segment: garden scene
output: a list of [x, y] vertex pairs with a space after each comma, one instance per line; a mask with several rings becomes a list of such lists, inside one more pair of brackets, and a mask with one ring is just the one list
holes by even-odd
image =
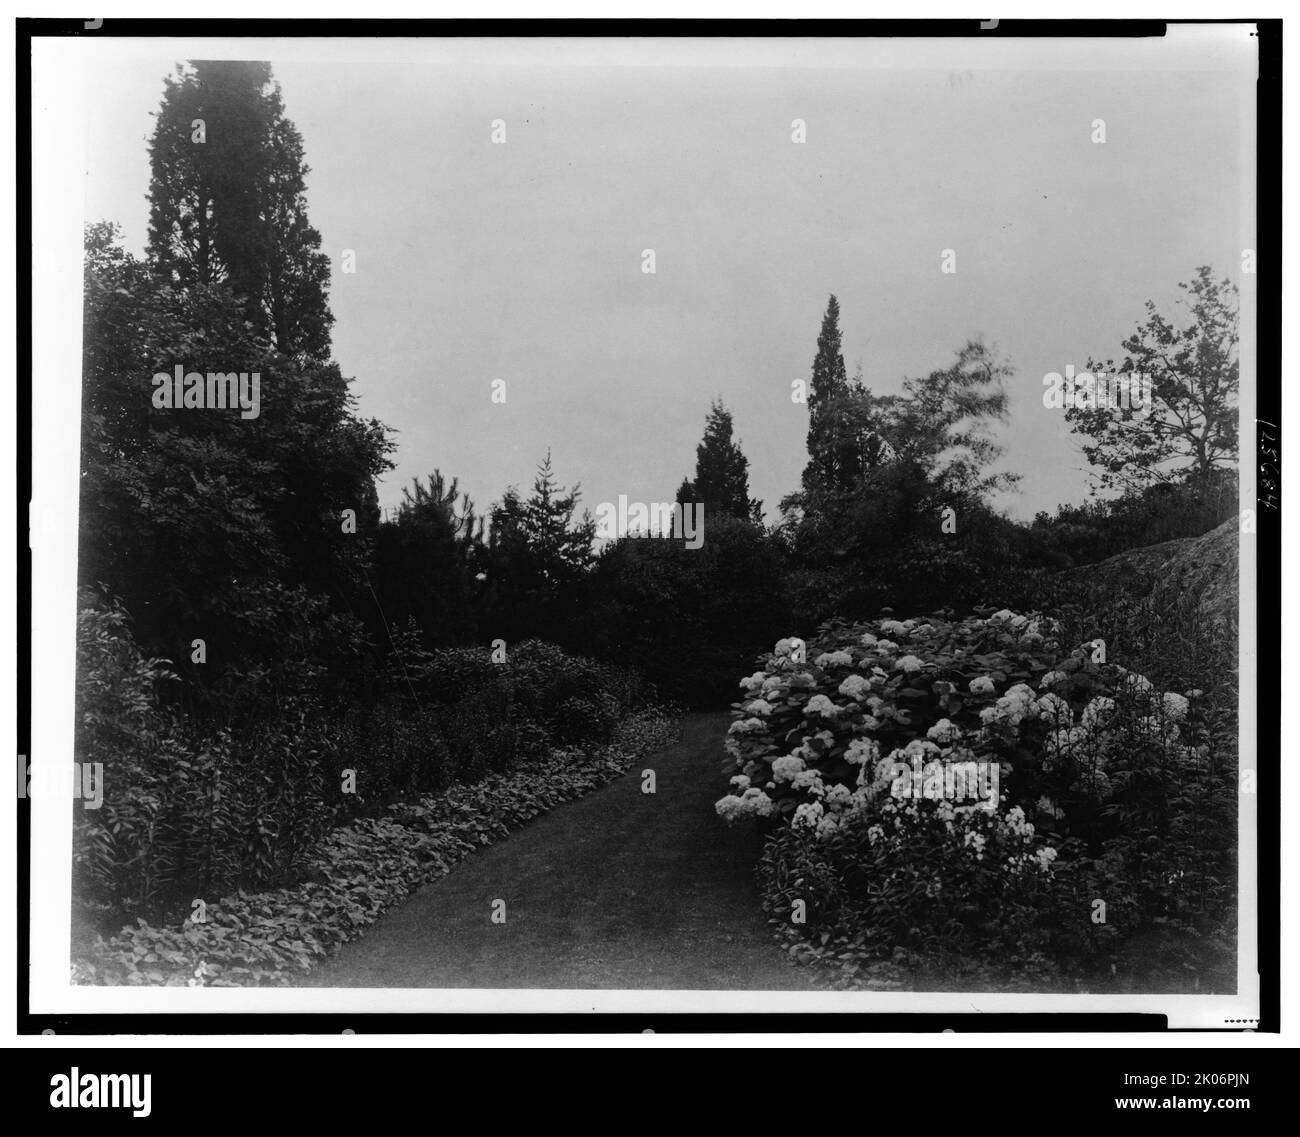
[[[337, 241], [328, 135], [311, 114], [294, 123], [290, 82], [268, 63], [200, 60], [178, 64], [149, 108], [147, 219], [86, 219], [75, 761], [94, 773], [73, 809], [73, 982], [114, 986], [1233, 993], [1238, 969], [1238, 540], [1252, 522], [1239, 491], [1239, 269], [1226, 238], [1136, 273], [1134, 298], [1083, 325], [1095, 337], [1051, 372], [1015, 362], [1017, 325], [977, 289], [941, 305], [886, 280], [877, 312], [819, 255], [793, 285], [774, 267], [686, 286], [709, 340], [747, 342], [730, 377], [700, 361], [689, 401], [607, 368], [609, 358], [673, 370], [677, 329], [658, 306], [598, 282], [572, 300], [568, 263], [502, 268], [497, 335], [464, 332], [451, 300], [492, 241], [437, 196], [419, 226], [386, 209], [364, 210], [434, 250], [402, 271], [451, 278], [423, 308], [401, 290], [354, 299], [390, 262]], [[495, 341], [597, 344], [622, 319], [644, 329], [589, 363], [608, 398], [534, 394]], [[455, 343], [465, 370], [403, 367], [351, 348], [362, 324], [397, 358], [404, 334]], [[504, 152], [530, 154], [522, 109], [500, 147], [491, 113], [472, 120], [489, 154], [456, 191], [471, 204]], [[932, 324], [906, 373], [874, 354], [914, 325], [886, 313], [892, 289]], [[656, 250], [618, 248], [632, 288], [678, 288], [666, 237]], [[716, 289], [776, 291], [793, 330], [729, 300], [723, 321], [703, 295]], [[582, 202], [562, 240], [599, 259], [605, 199]], [[646, 146], [635, 132], [600, 158], [617, 187]], [[926, 238], [926, 288], [946, 287], [945, 240]], [[540, 158], [527, 177], [563, 179], [565, 162]], [[798, 148], [782, 118], [779, 161]], [[559, 91], [536, 122], [563, 117]], [[890, 227], [864, 215], [848, 231]]]

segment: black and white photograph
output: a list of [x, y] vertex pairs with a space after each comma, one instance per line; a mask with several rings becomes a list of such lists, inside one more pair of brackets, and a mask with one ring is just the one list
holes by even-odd
[[1142, 1012], [1197, 1030], [1260, 1021], [1258, 794], [1277, 726], [1261, 726], [1256, 673], [1277, 674], [1256, 643], [1257, 535], [1280, 509], [1280, 426], [1257, 400], [1257, 281], [1266, 252], [1256, 229], [1259, 42], [1252, 22], [1164, 24], [1162, 35], [1024, 36], [973, 20], [963, 37], [844, 34], [420, 36], [103, 35], [32, 40], [33, 250], [32, 740], [18, 779], [32, 817], [31, 1009], [58, 1012], [917, 1011]]

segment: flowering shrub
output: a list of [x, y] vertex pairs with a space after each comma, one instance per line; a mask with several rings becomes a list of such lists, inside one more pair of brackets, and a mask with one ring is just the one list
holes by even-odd
[[[995, 707], [997, 715], [1019, 719], [1011, 704], [1047, 671], [1056, 648], [1054, 624], [1049, 620], [1002, 612], [955, 622], [936, 615], [925, 621], [888, 619], [868, 624], [828, 623], [802, 654], [787, 639], [780, 642], [755, 673], [740, 682], [745, 697], [738, 703], [726, 746], [735, 773], [747, 780], [740, 789], [757, 788], [773, 799], [775, 813], [787, 819], [833, 784], [854, 786], [871, 780], [882, 757], [894, 762], [908, 745], [919, 739], [932, 743], [932, 751], [960, 761], [972, 756], [971, 743], [1006, 758], [980, 712]], [[734, 818], [751, 811], [720, 803], [719, 812]], [[1000, 707], [999, 688], [1010, 701]]]
[[[795, 898], [809, 906], [807, 931], [848, 938], [856, 951], [896, 948], [943, 950], [959, 942], [978, 953], [1013, 938], [1023, 959], [1051, 940], [1050, 929], [1034, 927], [1055, 904], [1055, 919], [1084, 935], [1090, 914], [1082, 880], [1091, 880], [1137, 817], [1171, 814], [1171, 785], [1194, 795], [1217, 781], [1197, 692], [1160, 692], [1145, 676], [1104, 660], [1104, 647], [1090, 643], [1063, 651], [1059, 625], [1050, 617], [986, 611], [959, 621], [940, 613], [923, 620], [828, 623], [803, 651], [797, 641], [782, 641], [745, 680], [726, 743], [733, 789], [715, 807], [728, 823], [748, 817], [784, 821], [765, 852], [762, 871], [767, 906], [780, 921]], [[1124, 872], [1111, 873], [1108, 893], [1121, 908], [1132, 900]], [[1054, 882], [1068, 868], [1070, 899]], [[1166, 882], [1178, 880], [1178, 866], [1164, 866]]]
[[733, 790], [716, 805], [725, 819], [774, 816], [828, 830], [849, 800], [867, 806], [894, 784], [903, 766], [933, 778], [928, 798], [951, 797], [953, 775], [992, 768], [1005, 800], [1054, 823], [1051, 828], [1071, 814], [1095, 822], [1100, 806], [1126, 790], [1143, 771], [1171, 759], [1191, 773], [1207, 756], [1192, 704], [1199, 693], [1158, 692], [1146, 677], [1103, 661], [1090, 643], [1063, 654], [1055, 620], [1003, 611], [953, 622], [936, 615], [924, 621], [887, 619], [874, 624], [828, 623], [802, 654], [785, 639], [741, 685], [746, 697], [737, 703], [726, 743]]
[[[758, 872], [768, 912], [780, 926], [790, 927], [794, 901], [803, 900], [806, 925], [858, 965], [874, 958], [890, 959], [900, 952], [964, 956], [1023, 954], [1033, 935], [1034, 916], [1050, 890], [1055, 849], [1036, 841], [1035, 828], [1018, 806], [1003, 813], [921, 798], [902, 802], [886, 796], [876, 812], [847, 810], [801, 824], [799, 818], [767, 844]], [[832, 827], [821, 828], [830, 817], [838, 820]]]

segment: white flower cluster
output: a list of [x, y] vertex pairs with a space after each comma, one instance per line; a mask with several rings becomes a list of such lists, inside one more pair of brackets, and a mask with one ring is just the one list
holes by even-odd
[[1016, 630], [1026, 629], [1030, 623], [1029, 617], [1003, 609], [993, 614], [989, 619], [989, 623], [1004, 623]]
[[851, 674], [841, 683], [837, 689], [838, 694], [860, 701], [872, 688], [871, 682], [863, 676], [858, 674]]
[[1027, 820], [1023, 810], [1020, 806], [1013, 806], [1005, 815], [1003, 820], [1006, 828], [1014, 835], [1025, 838], [1032, 838], [1035, 831], [1034, 825]]
[[763, 790], [751, 787], [745, 789], [740, 796], [728, 795], [715, 802], [715, 812], [729, 824], [745, 818], [771, 816], [775, 809], [775, 803]]
[[986, 726], [1003, 722], [1015, 727], [1026, 717], [1033, 713], [1035, 702], [1033, 689], [1024, 683], [1015, 685], [999, 698], [994, 706], [984, 708], [980, 713], [981, 720]]
[[[1092, 698], [1079, 715], [1078, 724], [1074, 725], [1068, 704], [1051, 693], [1038, 699], [1040, 717], [1055, 727], [1045, 740], [1044, 769], [1051, 770], [1072, 757], [1082, 768], [1074, 786], [1102, 799], [1110, 793], [1111, 783], [1105, 769], [1111, 756], [1131, 744], [1133, 728], [1144, 738], [1170, 748], [1179, 742], [1179, 723], [1185, 720], [1190, 708], [1189, 699], [1172, 691], [1157, 696], [1154, 685], [1144, 676], [1119, 668], [1119, 692], [1136, 712], [1125, 720], [1130, 732], [1120, 729], [1119, 704], [1115, 698], [1103, 695]], [[1188, 759], [1196, 760], [1196, 747], [1187, 747]]]
[[917, 757], [924, 761], [941, 754], [940, 747], [932, 740], [912, 739], [900, 750], [894, 752], [904, 760], [909, 760], [913, 757]]
[[805, 710], [808, 715], [821, 715], [825, 717], [834, 717], [840, 712], [840, 708], [825, 695], [818, 694], [811, 697], [806, 705]]
[[794, 829], [810, 829], [815, 830], [825, 814], [824, 806], [819, 802], [803, 803], [797, 807], [793, 816], [791, 824]]
[[776, 810], [776, 803], [761, 790], [750, 787], [737, 798], [735, 794], [729, 794], [724, 798], [719, 798], [714, 804], [714, 811], [729, 825], [748, 817], [771, 817]]
[[961, 737], [961, 730], [947, 718], [942, 718], [928, 729], [927, 734], [928, 739], [943, 746], [949, 746], [957, 742]]
[[836, 809], [844, 809], [849, 808], [853, 800], [853, 792], [846, 786], [838, 784], [824, 790], [823, 800], [827, 808]]
[[1082, 713], [1080, 721], [1082, 726], [1088, 729], [1094, 729], [1105, 726], [1112, 718], [1117, 708], [1115, 700], [1107, 696], [1099, 696], [1090, 701]]
[[870, 802], [869, 796], [861, 789], [850, 791], [848, 787], [841, 785], [826, 787], [819, 781], [811, 788], [816, 800], [798, 805], [792, 819], [792, 827], [797, 830], [805, 830], [818, 840], [824, 839], [861, 815]]
[[1162, 702], [1164, 711], [1168, 718], [1176, 722], [1184, 721], [1190, 708], [1189, 700], [1182, 695], [1172, 692], [1163, 693]]
[[880, 760], [880, 746], [874, 740], [864, 737], [856, 737], [849, 744], [844, 757], [848, 763], [856, 765], [873, 766]]
[[826, 791], [819, 772], [815, 769], [806, 769], [796, 773], [791, 780], [791, 787], [796, 790], [805, 790], [815, 797], [819, 797]]
[[966, 852], [976, 861], [993, 860], [1000, 872], [1017, 878], [1027, 870], [1047, 873], [1057, 856], [1056, 849], [1043, 845], [1036, 846], [1035, 828], [1015, 806], [1004, 815], [953, 807], [949, 801], [919, 802], [914, 799], [903, 803], [888, 797], [881, 807], [881, 824], [868, 829], [867, 838], [873, 847], [883, 842], [897, 849], [901, 856], [909, 847], [912, 840], [929, 830], [931, 836]]
[[1116, 670], [1121, 676], [1119, 686], [1122, 691], [1132, 695], [1141, 695], [1153, 692], [1154, 686], [1150, 680], [1139, 674], [1117, 666]]
[[823, 653], [817, 657], [814, 664], [824, 669], [835, 667], [852, 667], [854, 658], [846, 651], [840, 650], [835, 652]]
[[773, 780], [778, 783], [792, 781], [797, 774], [806, 769], [806, 764], [803, 758], [792, 754], [787, 756], [776, 758], [771, 765]]
[[1054, 725], [1059, 729], [1068, 728], [1073, 722], [1073, 713], [1069, 703], [1064, 698], [1050, 692], [1039, 697], [1034, 706], [1034, 710], [1040, 720]]

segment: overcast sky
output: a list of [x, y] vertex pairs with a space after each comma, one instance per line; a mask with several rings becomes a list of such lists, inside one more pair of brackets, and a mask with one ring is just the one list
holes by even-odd
[[[1003, 465], [1025, 476], [998, 504], [1017, 518], [1086, 496], [1085, 464], [1059, 413], [1042, 407], [1043, 374], [1118, 353], [1150, 297], [1167, 313], [1198, 264], [1237, 277], [1253, 169], [1241, 111], [1255, 75], [1239, 44], [1165, 53], [1157, 69], [1117, 53], [1040, 40], [1033, 57], [972, 42], [937, 56], [898, 40], [863, 65], [818, 66], [816, 43], [748, 68], [720, 42], [689, 66], [637, 66], [584, 46], [607, 65], [563, 66], [555, 45], [533, 44], [514, 61], [480, 44], [470, 65], [438, 61], [384, 59], [383, 46], [367, 45], [368, 61], [318, 61], [303, 43], [246, 55], [270, 59], [307, 152], [309, 214], [333, 260], [334, 355], [353, 383], [361, 411], [398, 429], [397, 467], [381, 485], [381, 504], [393, 505], [409, 478], [441, 468], [485, 508], [512, 482], [526, 488], [548, 447], [561, 481], [582, 483], [584, 503], [665, 500], [691, 471], [707, 408], [716, 395], [730, 408], [769, 520], [805, 464], [806, 408], [790, 402], [791, 380], [808, 377], [828, 292], [840, 297], [845, 360], [879, 393], [946, 364], [967, 338], [982, 334], [1015, 367]], [[148, 48], [94, 67], [85, 215], [119, 221], [133, 250], [144, 248], [150, 118], [175, 59], [215, 55], [195, 42], [189, 51]], [[356, 275], [338, 272], [342, 249], [356, 250]], [[956, 251], [956, 274], [940, 273], [942, 250]], [[506, 121], [507, 143], [491, 144], [492, 120]], [[506, 380], [507, 404], [490, 402], [494, 379]], [[657, 273], [642, 273], [642, 249], [654, 249]], [[793, 119], [805, 120], [807, 143], [791, 142]], [[656, 59], [680, 63], [686, 52], [666, 45]], [[1106, 144], [1092, 142], [1094, 119], [1105, 120]]]

